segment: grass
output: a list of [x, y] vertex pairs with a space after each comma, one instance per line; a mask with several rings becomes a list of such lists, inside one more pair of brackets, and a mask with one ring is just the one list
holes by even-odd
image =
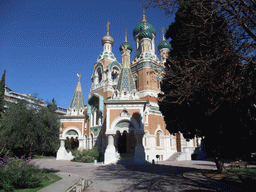
[[[45, 187], [50, 185], [51, 184], [56, 182], [62, 179], [62, 178], [57, 175], [48, 173], [45, 173], [45, 176], [43, 181], [42, 179], [41, 186], [36, 188], [21, 189], [17, 189], [13, 191], [16, 192], [34, 192], [38, 191], [43, 188], [45, 188]], [[0, 189], [0, 192], [4, 192], [3, 188], [1, 191]]]
[[256, 182], [256, 167], [253, 168], [249, 168], [233, 169], [227, 169], [227, 171], [233, 173], [235, 175], [236, 175], [237, 178], [235, 179], [237, 183], [238, 182], [241, 183], [241, 180], [238, 178], [240, 174], [242, 177], [243, 178], [250, 178], [250, 180], [254, 180], [252, 181]]
[[243, 187], [250, 187], [252, 183], [256, 183], [256, 167], [253, 167], [253, 168], [227, 169], [225, 170], [227, 171], [222, 174], [219, 174], [218, 175], [217, 170], [211, 170], [203, 173], [203, 175], [207, 176], [209, 178], [221, 181], [226, 181], [237, 185]]
[[48, 156], [38, 155], [34, 155], [32, 159], [37, 159], [50, 158], [56, 158], [53, 156]]

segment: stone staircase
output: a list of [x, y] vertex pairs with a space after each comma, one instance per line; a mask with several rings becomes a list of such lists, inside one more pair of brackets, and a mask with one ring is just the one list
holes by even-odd
[[170, 158], [165, 161], [177, 161], [179, 156], [181, 155], [181, 152], [177, 152], [173, 153], [173, 154], [174, 155], [170, 156]]

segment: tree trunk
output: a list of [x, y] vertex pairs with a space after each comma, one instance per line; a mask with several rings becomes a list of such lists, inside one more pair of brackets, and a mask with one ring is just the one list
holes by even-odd
[[214, 161], [215, 161], [218, 173], [222, 174], [222, 173], [226, 172], [226, 170], [224, 166], [224, 160], [221, 158], [216, 156], [215, 158], [214, 156]]

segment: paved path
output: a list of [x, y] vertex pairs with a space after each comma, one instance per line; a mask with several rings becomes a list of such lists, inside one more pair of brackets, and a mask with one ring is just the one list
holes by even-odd
[[54, 159], [37, 159], [32, 161], [36, 164], [60, 175], [63, 179], [39, 191], [46, 192], [50, 191], [61, 192], [78, 182], [79, 178], [83, 178], [92, 182], [86, 191], [102, 192], [127, 191], [169, 191], [173, 192], [204, 191], [239, 191], [231, 185], [215, 182], [204, 177], [199, 173], [211, 169], [216, 169], [214, 163], [210, 161], [179, 161], [181, 162], [167, 161], [161, 162], [157, 165], [145, 164], [147, 165], [95, 165], [92, 163], [88, 163], [90, 164], [67, 161], [57, 161]]

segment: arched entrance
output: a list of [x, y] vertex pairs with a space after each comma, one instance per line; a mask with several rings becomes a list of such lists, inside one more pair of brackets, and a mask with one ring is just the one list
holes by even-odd
[[77, 149], [79, 146], [78, 134], [75, 130], [71, 130], [66, 133], [65, 147], [68, 152], [72, 150]]
[[117, 149], [118, 147], [118, 152], [121, 153], [126, 153], [127, 151], [127, 132], [125, 131], [121, 134], [119, 131], [118, 138], [118, 145]]
[[[135, 135], [134, 130], [135, 129], [133, 125], [130, 121], [124, 120], [116, 124], [115, 129], [117, 130], [116, 133], [116, 140], [115, 145], [118, 152], [122, 157], [125, 156], [133, 156], [135, 151], [136, 143], [136, 139]], [[128, 155], [125, 155], [126, 154]]]

